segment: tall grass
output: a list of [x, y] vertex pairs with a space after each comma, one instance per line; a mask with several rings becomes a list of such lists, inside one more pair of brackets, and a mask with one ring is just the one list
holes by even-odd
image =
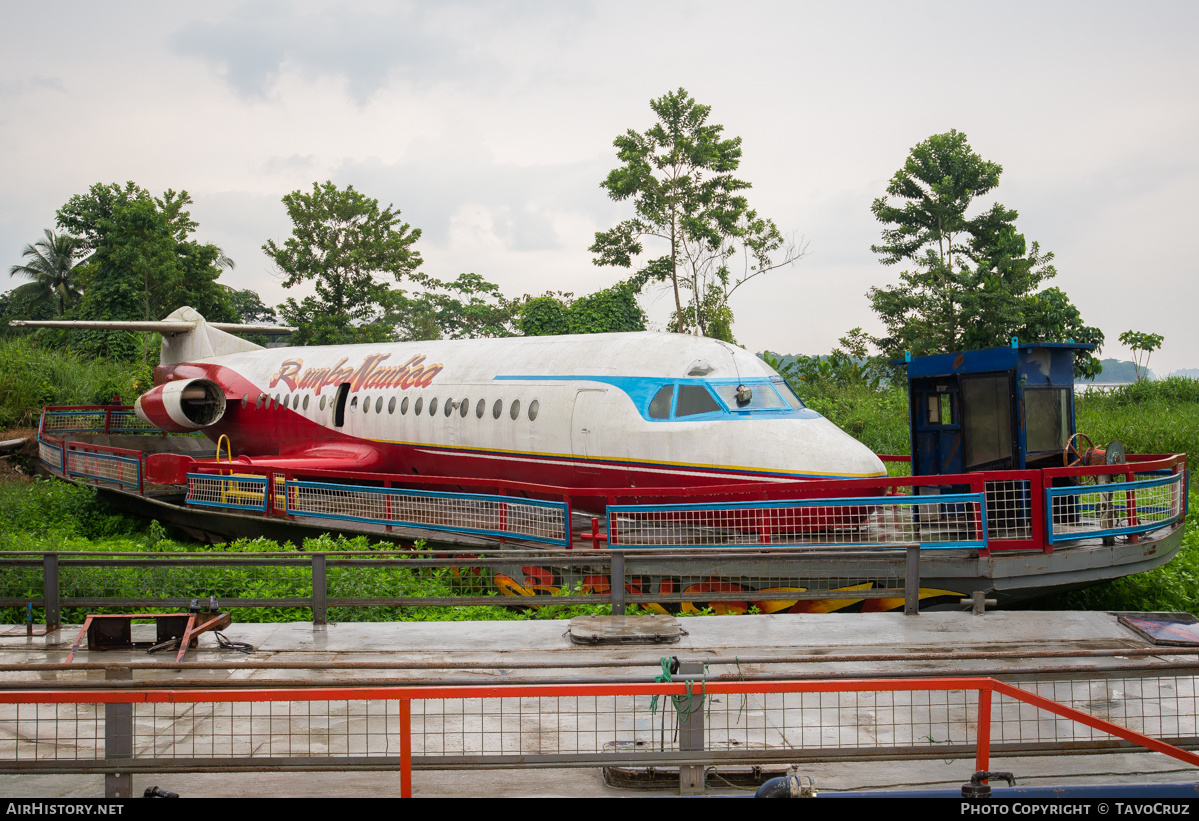
[[101, 360], [84, 360], [68, 350], [40, 347], [26, 337], [0, 340], [0, 429], [34, 426], [43, 405], [81, 405], [107, 403], [115, 393], [128, 402], [151, 386], [152, 370], [139, 364]]
[[1119, 439], [1130, 453], [1189, 453], [1199, 458], [1199, 380], [1185, 377], [1172, 377], [1159, 381], [1133, 383], [1108, 391], [1076, 395], [1076, 418], [1078, 431], [1086, 434], [1100, 447], [1114, 439]]

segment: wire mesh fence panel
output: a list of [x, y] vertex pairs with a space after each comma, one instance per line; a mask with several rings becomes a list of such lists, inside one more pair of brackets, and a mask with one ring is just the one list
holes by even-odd
[[516, 538], [566, 546], [569, 542], [568, 506], [564, 503], [475, 494], [460, 494], [288, 481], [287, 512], [294, 515], [347, 520], [387, 525], [401, 525], [436, 530]]
[[116, 433], [162, 433], [160, 428], [141, 419], [132, 410], [122, 409], [114, 409], [109, 412], [109, 432]]
[[[23, 763], [81, 763], [124, 760], [123, 769], [149, 771], [154, 762], [221, 762], [246, 769], [271, 768], [307, 759], [353, 768], [381, 758], [398, 760], [405, 743], [402, 700], [409, 699], [408, 737], [414, 762], [424, 767], [629, 764], [676, 763], [683, 761], [788, 761], [848, 756], [968, 757], [975, 754], [979, 731], [979, 687], [968, 680], [912, 682], [826, 682], [715, 683], [698, 674], [682, 690], [680, 678], [653, 691], [642, 684], [622, 693], [619, 685], [488, 685], [489, 694], [471, 695], [468, 688], [356, 691], [341, 699], [323, 690], [314, 692], [260, 690], [250, 698], [211, 690], [195, 701], [133, 698], [127, 704], [38, 703], [39, 694], [7, 692], [0, 704], [0, 769], [11, 771]], [[1193, 745], [1197, 740], [1195, 678], [1189, 674], [1107, 675], [1088, 678], [1042, 677], [1012, 682], [1025, 691], [1136, 733], [1177, 744]], [[1001, 692], [992, 697], [988, 741], [1009, 751], [1116, 749], [1126, 745], [1118, 736]], [[129, 745], [110, 747], [110, 741], [123, 734]]]
[[890, 546], [918, 541], [925, 548], [985, 547], [984, 494], [948, 494], [935, 496], [900, 496], [766, 502], [723, 505], [625, 505], [608, 507], [608, 539], [612, 548], [671, 547], [713, 547], [762, 544], [785, 546]]
[[42, 462], [53, 469], [58, 471], [62, 471], [62, 449], [60, 445], [56, 444], [52, 444], [45, 441], [39, 440], [39, 456]]
[[11, 600], [13, 604], [20, 604], [33, 599], [41, 600], [44, 589], [43, 584], [44, 572], [40, 558], [36, 563], [5, 563], [0, 569], [0, 599]]
[[[1059, 678], [1013, 681], [1020, 688], [1133, 731], [1170, 742], [1192, 744], [1199, 740], [1199, 689], [1194, 676], [1182, 674], [1091, 678]], [[997, 743], [1042, 744], [1113, 742], [1114, 737], [1105, 732], [1052, 714], [1027, 703], [999, 695], [992, 721], [992, 738]]]
[[1031, 483], [1027, 480], [999, 480], [984, 482], [987, 516], [987, 533], [989, 539], [1024, 540], [1032, 538], [1031, 515]]
[[267, 481], [264, 477], [252, 476], [218, 476], [206, 474], [189, 474], [187, 476], [187, 493], [186, 500], [188, 504], [224, 508], [265, 511], [267, 499]]
[[626, 602], [645, 606], [652, 603], [667, 610], [690, 614], [710, 611], [715, 614], [801, 612], [829, 612], [856, 606], [865, 611], [880, 611], [903, 607], [906, 563], [904, 554], [849, 555], [837, 552], [835, 566], [820, 551], [794, 552], [733, 556], [710, 553], [664, 557], [651, 552], [630, 554], [625, 558]]
[[299, 559], [294, 565], [241, 563], [229, 564], [194, 562], [173, 563], [150, 561], [60, 561], [59, 574], [59, 590], [64, 604], [72, 606], [99, 606], [119, 600], [134, 601], [149, 606], [216, 596], [223, 606], [234, 606], [263, 600], [310, 599], [312, 595], [312, 577], [308, 559]]
[[1051, 543], [1095, 537], [1111, 537], [1143, 533], [1171, 524], [1180, 518], [1183, 504], [1183, 474], [1131, 482], [1110, 482], [1081, 487], [1046, 488], [1046, 503], [1050, 513], [1048, 539]]
[[66, 454], [66, 472], [71, 475], [115, 483], [137, 489], [140, 482], [140, 460], [135, 457], [104, 453], [74, 450], [69, 445]]
[[61, 432], [104, 432], [107, 412], [102, 410], [54, 411], [46, 411], [43, 415], [41, 430], [48, 433]]

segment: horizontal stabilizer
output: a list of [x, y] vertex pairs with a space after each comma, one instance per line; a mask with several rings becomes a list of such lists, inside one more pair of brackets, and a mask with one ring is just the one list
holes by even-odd
[[164, 366], [222, 355], [262, 349], [259, 346], [233, 335], [237, 333], [272, 334], [287, 334], [298, 330], [293, 327], [223, 323], [209, 323], [194, 309], [186, 306], [178, 309], [161, 321], [98, 321], [94, 320], [48, 321], [16, 320], [9, 323], [16, 326], [92, 330], [104, 330], [161, 333], [163, 338], [160, 361]]

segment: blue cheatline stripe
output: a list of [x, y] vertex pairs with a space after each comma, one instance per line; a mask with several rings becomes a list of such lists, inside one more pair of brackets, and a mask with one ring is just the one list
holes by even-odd
[[129, 487], [138, 487], [138, 481], [128, 482], [121, 479], [93, 474], [82, 471], [71, 470], [69, 466], [70, 462], [69, 457], [71, 453], [87, 458], [95, 458], [121, 462], [133, 465], [135, 469], [135, 475], [140, 476], [140, 463], [138, 459], [111, 454], [104, 454], [79, 451], [68, 451], [64, 469], [68, 475], [85, 477], [118, 484]]
[[[265, 512], [267, 506], [266, 489], [267, 481], [265, 477], [238, 476], [221, 476], [210, 474], [202, 474], [188, 473], [188, 494], [187, 503], [193, 505]], [[202, 500], [195, 500], [191, 498], [191, 482], [193, 478], [216, 482], [243, 485], [257, 485], [260, 489], [253, 492], [261, 492], [263, 501], [259, 504], [251, 504], [236, 502], [218, 502]]]
[[[765, 509], [812, 508], [835, 506], [868, 507], [926, 505], [941, 505], [971, 503], [977, 504], [980, 512], [981, 535], [979, 539], [938, 542], [921, 542], [921, 550], [977, 548], [985, 548], [987, 544], [987, 514], [984, 493], [966, 493], [922, 496], [893, 497], [861, 497], [766, 501], [722, 504], [638, 505], [609, 506], [607, 516], [608, 534], [617, 533], [617, 541], [608, 543], [611, 550], [651, 550], [660, 548], [719, 549], [737, 548], [754, 549], [777, 547], [820, 547], [827, 546], [896, 549], [887, 543], [869, 542], [830, 542], [823, 545], [817, 542], [781, 542], [772, 540], [770, 544], [735, 544], [697, 545], [684, 543], [655, 545], [620, 545], [619, 540], [620, 525], [613, 520], [620, 515], [643, 513], [735, 512]], [[744, 529], [752, 532], [752, 526], [748, 525]], [[784, 537], [791, 534], [779, 534]]]
[[519, 539], [566, 546], [569, 542], [568, 505], [564, 502], [527, 499], [521, 497], [411, 490], [400, 488], [385, 488], [338, 484], [296, 481], [286, 481], [286, 488], [306, 488], [410, 496], [472, 502], [485, 502], [532, 507], [556, 511], [562, 515], [562, 537], [540, 537], [517, 531], [429, 524], [401, 519], [380, 519], [372, 517], [290, 510], [290, 494], [284, 493], [290, 515], [360, 522], [383, 525], [404, 525], [428, 530]]
[[[1097, 529], [1058, 534], [1054, 532], [1053, 511], [1053, 499], [1065, 496], [1088, 496], [1096, 494], [1134, 491], [1182, 483], [1183, 474], [1172, 474], [1165, 478], [1128, 482], [1055, 488], [1046, 488], [1044, 492], [1046, 519], [1046, 539], [1049, 544], [1109, 536], [1117, 536], [1144, 533], [1165, 527], [1178, 521], [1183, 515], [1181, 511], [1170, 517], [1132, 526]], [[1138, 512], [1162, 512], [1163, 508], [1150, 504], [1143, 507], [1137, 506]], [[1121, 499], [1119, 506], [1113, 503], [1112, 511], [1127, 515], [1126, 500]], [[1075, 503], [1078, 510], [1094, 511], [1095, 503]], [[1186, 505], [1183, 501], [1180, 508]]]

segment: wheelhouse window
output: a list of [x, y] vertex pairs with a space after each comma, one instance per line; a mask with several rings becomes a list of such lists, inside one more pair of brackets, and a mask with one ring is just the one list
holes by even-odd
[[1026, 442], [1028, 452], [1060, 451], [1064, 448], [1069, 435], [1069, 411], [1067, 390], [1055, 388], [1037, 388], [1024, 390]]
[[657, 392], [651, 401], [649, 407], [649, 417], [653, 419], [669, 419], [674, 389], [675, 385], [664, 385]]
[[[780, 410], [789, 406], [774, 389], [770, 383], [750, 383], [736, 384], [726, 383], [712, 386], [728, 408], [735, 411]], [[748, 401], [741, 401], [738, 396], [739, 388], [743, 391], [747, 389], [749, 393]]]
[[772, 378], [772, 383], [791, 408], [797, 410], [806, 408], [805, 404], [798, 396], [790, 385], [784, 379], [778, 378]]
[[720, 406], [712, 396], [706, 386], [684, 384], [679, 386], [675, 413], [676, 417], [683, 417], [712, 412], [721, 410]]

